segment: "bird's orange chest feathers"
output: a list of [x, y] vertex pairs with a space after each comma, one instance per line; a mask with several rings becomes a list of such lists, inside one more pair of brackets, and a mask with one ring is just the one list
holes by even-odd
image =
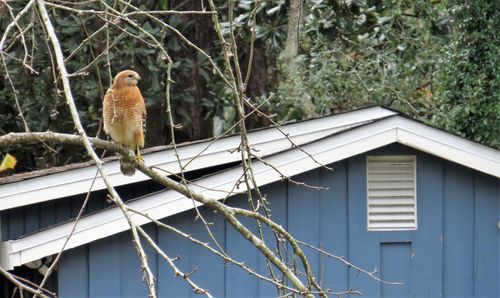
[[125, 123], [129, 121], [133, 121], [142, 120], [142, 118], [136, 119], [138, 116], [142, 116], [142, 114], [144, 103], [142, 97], [138, 88], [134, 86], [132, 87], [123, 87], [115, 89], [112, 89], [108, 98], [109, 103], [107, 103], [110, 107], [110, 109], [113, 113], [111, 121], [113, 126], [114, 122]]
[[136, 86], [122, 86], [124, 87], [110, 89], [106, 95], [103, 104], [104, 128], [106, 132], [114, 141], [124, 145], [133, 146], [138, 146], [142, 147], [144, 143], [143, 128], [143, 121], [146, 115], [144, 101], [139, 90]]

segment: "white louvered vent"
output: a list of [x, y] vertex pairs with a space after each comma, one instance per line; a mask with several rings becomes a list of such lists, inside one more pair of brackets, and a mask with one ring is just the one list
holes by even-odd
[[416, 156], [407, 156], [400, 155], [396, 156], [367, 156], [367, 194], [368, 230], [417, 230], [416, 188]]

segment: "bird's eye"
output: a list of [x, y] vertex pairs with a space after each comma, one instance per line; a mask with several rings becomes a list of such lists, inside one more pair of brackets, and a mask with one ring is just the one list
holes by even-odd
[[130, 74], [129, 73], [128, 78], [133, 78], [133, 76], [134, 75]]

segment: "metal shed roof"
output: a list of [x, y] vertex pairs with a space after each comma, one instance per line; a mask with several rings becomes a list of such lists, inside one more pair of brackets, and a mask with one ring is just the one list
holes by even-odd
[[[291, 145], [289, 138], [297, 145], [301, 145], [336, 132], [354, 127], [397, 114], [395, 111], [376, 106], [341, 114], [292, 123], [284, 125], [280, 128], [271, 127], [250, 132], [248, 136], [251, 146], [256, 149], [256, 153], [265, 156], [289, 149]], [[83, 167], [73, 167], [65, 171], [45, 175], [47, 171], [38, 172], [40, 176], [25, 180], [5, 184], [0, 187], [0, 211], [4, 210], [84, 193], [89, 190], [97, 170], [94, 164], [85, 163]], [[178, 146], [178, 154], [185, 171], [189, 171], [237, 161], [241, 158], [240, 153], [236, 151], [240, 144], [240, 134], [226, 137], [195, 142]], [[168, 173], [176, 174], [180, 172], [179, 164], [175, 155], [175, 150], [170, 149], [147, 153], [143, 156], [146, 164], [150, 166], [154, 166]], [[151, 179], [138, 171], [134, 176], [124, 176], [119, 169], [119, 164], [116, 159], [105, 163], [104, 168], [114, 186], [119, 186]], [[92, 188], [93, 191], [107, 188], [99, 174]]]
[[[298, 122], [290, 132], [302, 149], [290, 148], [287, 140], [275, 140], [277, 135], [272, 133], [260, 135], [253, 140], [267, 163], [278, 169], [280, 174], [267, 164], [257, 161], [253, 163], [256, 180], [259, 185], [265, 185], [282, 179], [281, 173], [290, 177], [318, 167], [322, 164], [328, 164], [381, 147], [394, 143], [399, 143], [496, 177], [500, 179], [500, 151], [468, 140], [399, 115], [393, 112], [386, 116], [373, 119], [363, 118], [362, 122], [345, 122], [340, 126], [325, 128], [321, 122]], [[70, 221], [16, 240], [2, 242], [4, 254], [1, 265], [10, 268], [56, 253], [60, 250], [74, 223]], [[130, 227], [117, 207], [101, 211], [81, 219], [66, 248], [70, 249], [126, 230]], [[167, 190], [131, 202], [130, 206], [156, 219], [168, 217], [194, 207], [192, 201], [172, 190]], [[234, 184], [242, 177], [242, 167], [235, 167], [199, 180], [190, 186], [192, 190], [215, 199], [222, 199], [228, 196], [246, 191], [244, 182], [238, 189], [234, 189]], [[229, 140], [230, 143], [212, 153], [220, 158], [228, 158], [227, 150], [234, 148], [236, 140]], [[392, 111], [381, 108], [373, 110], [363, 110], [370, 113], [376, 112], [379, 116]], [[134, 214], [134, 220], [138, 223], [143, 224], [149, 221], [143, 217]], [[206, 147], [202, 147], [193, 146], [193, 154]], [[345, 116], [360, 115], [359, 111], [343, 114]], [[266, 137], [269, 143], [259, 143]], [[313, 162], [308, 154], [320, 163]], [[183, 160], [190, 160], [186, 156]]]

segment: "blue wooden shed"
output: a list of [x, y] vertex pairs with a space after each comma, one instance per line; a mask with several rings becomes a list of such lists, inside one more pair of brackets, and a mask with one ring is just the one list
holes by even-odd
[[[411, 119], [396, 111], [380, 107], [371, 107], [346, 113], [254, 131], [249, 134], [250, 142], [265, 162], [254, 161], [255, 176], [271, 206], [272, 218], [298, 239], [331, 254], [325, 255], [310, 247], [304, 248], [316, 277], [323, 288], [340, 293], [352, 288], [366, 296], [397, 297], [499, 297], [500, 290], [500, 151], [462, 138]], [[126, 221], [120, 211], [107, 202], [105, 187], [100, 177], [92, 184], [97, 169], [89, 163], [60, 169], [0, 178], [1, 266], [35, 281], [40, 280], [39, 270], [61, 249], [74, 224], [74, 219], [89, 189], [91, 197], [84, 216], [79, 222], [63, 253], [59, 266], [48, 286], [61, 297], [146, 297], [147, 293]], [[178, 256], [177, 266], [185, 272], [197, 271], [190, 276], [198, 285], [217, 297], [277, 297], [276, 289], [273, 285], [222, 259], [196, 244], [137, 215], [134, 219], [143, 224], [154, 240], [172, 257]], [[238, 154], [239, 135], [214, 140], [207, 140], [179, 146], [179, 156], [189, 176], [196, 179], [191, 186], [193, 190], [235, 206], [247, 207], [244, 185], [234, 188], [242, 174]], [[192, 201], [173, 191], [163, 189], [140, 173], [130, 177], [122, 176], [116, 160], [109, 160], [104, 167], [120, 194], [133, 207], [204, 242], [211, 243], [205, 227], [197, 218]], [[223, 250], [234, 259], [245, 264], [264, 276], [268, 275], [265, 259], [254, 247], [219, 216], [204, 206], [198, 206]], [[152, 248], [146, 246], [149, 263], [156, 277], [158, 297], [182, 297], [197, 296], [182, 278], [177, 277]], [[144, 154], [145, 162], [171, 173], [180, 172], [176, 157], [171, 148], [156, 148]], [[402, 282], [399, 286], [381, 283], [336, 259], [332, 255], [339, 256], [387, 281]], [[275, 242], [271, 231], [263, 230], [266, 243]], [[252, 229], [256, 229], [254, 220], [242, 219]], [[11, 295], [9, 287], [4, 285], [3, 296]], [[285, 255], [292, 263], [294, 255]]]

